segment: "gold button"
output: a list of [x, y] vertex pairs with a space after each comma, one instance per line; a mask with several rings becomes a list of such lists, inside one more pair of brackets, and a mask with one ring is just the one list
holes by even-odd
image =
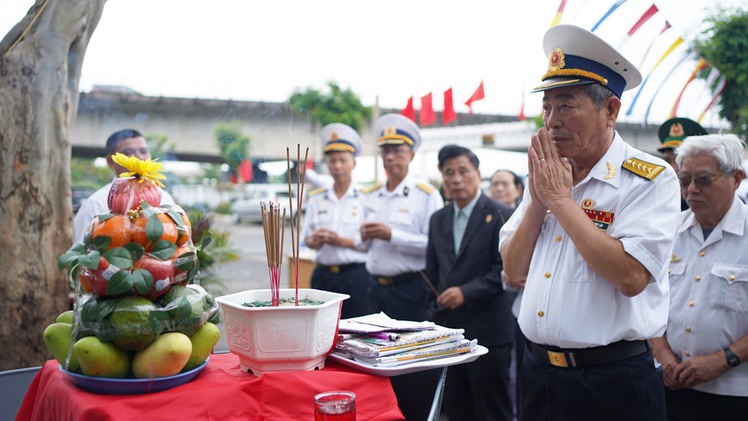
[[734, 281], [735, 280], [735, 276], [733, 275], [729, 275], [728, 278], [730, 281]]
[[703, 257], [704, 255], [705, 257], [705, 253], [704, 251], [700, 251], [699, 254], [699, 256]]
[[694, 279], [696, 280], [694, 281], [699, 281], [701, 280], [701, 276], [700, 275], [696, 275]]
[[549, 278], [551, 277], [551, 273], [549, 272], [547, 272], [544, 274], [545, 278]]
[[558, 236], [555, 237], [555, 241], [557, 242], [561, 242], [562, 238], [559, 234]]
[[696, 302], [692, 300], [691, 301], [690, 300], [688, 304], [690, 307], [694, 307], [695, 303]]
[[667, 269], [669, 270], [667, 272], [669, 276], [671, 273], [671, 269]]
[[537, 314], [539, 317], [543, 317], [544, 316], [544, 312], [542, 311], [538, 311]]
[[691, 328], [690, 326], [686, 326], [685, 329], [686, 332], [691, 332]]
[[685, 356], [690, 357], [691, 355], [691, 353], [687, 351], [685, 352]]

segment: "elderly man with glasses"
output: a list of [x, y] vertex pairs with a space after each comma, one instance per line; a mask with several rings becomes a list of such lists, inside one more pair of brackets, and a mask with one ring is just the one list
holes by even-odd
[[748, 208], [735, 194], [744, 174], [741, 167], [744, 143], [736, 135], [705, 135], [687, 138], [676, 152], [681, 193], [691, 209], [682, 212], [670, 264], [671, 303], [667, 330], [663, 337], [651, 340], [655, 356], [663, 366], [668, 420], [743, 419], [748, 412], [748, 364], [740, 364], [748, 359], [748, 255], [745, 251], [748, 240]]

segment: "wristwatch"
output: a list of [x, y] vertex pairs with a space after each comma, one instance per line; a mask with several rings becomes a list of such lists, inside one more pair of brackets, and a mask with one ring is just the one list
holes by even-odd
[[727, 364], [733, 367], [739, 366], [741, 362], [739, 358], [729, 347], [726, 347], [722, 350], [725, 352]]

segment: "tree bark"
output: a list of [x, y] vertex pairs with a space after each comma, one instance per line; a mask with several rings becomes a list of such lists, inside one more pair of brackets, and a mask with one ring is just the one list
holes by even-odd
[[71, 133], [78, 107], [80, 73], [86, 48], [101, 16], [106, 0], [37, 0], [25, 16], [0, 42], [0, 298], [3, 302], [0, 317], [0, 348], [4, 352], [0, 362], [0, 370], [39, 365], [51, 357], [44, 344], [42, 334], [46, 326], [53, 322], [56, 316], [69, 307], [67, 275], [58, 269], [57, 258], [69, 248], [72, 242], [72, 213], [70, 180]]

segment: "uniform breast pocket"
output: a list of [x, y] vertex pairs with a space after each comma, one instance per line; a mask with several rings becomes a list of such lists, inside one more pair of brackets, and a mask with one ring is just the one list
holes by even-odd
[[332, 212], [326, 209], [320, 209], [317, 213], [317, 219], [322, 226], [328, 226], [332, 220], [333, 217]]
[[744, 312], [748, 311], [748, 266], [740, 265], [715, 264], [711, 270], [711, 280], [714, 284], [709, 286], [711, 292], [710, 299], [710, 304], [716, 307], [737, 312]]
[[409, 212], [399, 211], [395, 211], [390, 214], [389, 219], [390, 224], [399, 226], [408, 227], [414, 224], [415, 218], [413, 214]]

